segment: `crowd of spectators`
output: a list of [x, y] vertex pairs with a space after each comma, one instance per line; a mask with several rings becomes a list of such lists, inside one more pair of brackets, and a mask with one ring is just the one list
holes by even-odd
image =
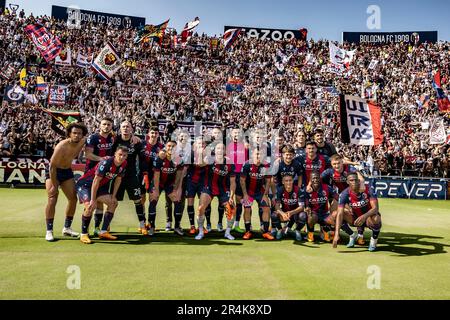
[[[244, 130], [263, 125], [269, 130], [278, 129], [286, 142], [294, 142], [296, 133], [302, 129], [309, 137], [318, 126], [324, 129], [326, 140], [334, 145], [339, 153], [364, 165], [371, 174], [441, 177], [449, 177], [450, 148], [448, 144], [430, 145], [428, 129], [423, 129], [424, 124], [429, 124], [437, 117], [443, 117], [448, 128], [449, 116], [439, 112], [432, 83], [432, 73], [441, 70], [443, 90], [449, 90], [450, 42], [425, 43], [413, 45], [401, 43], [380, 46], [345, 44], [340, 47], [357, 52], [348, 72], [337, 74], [326, 68], [329, 61], [329, 45], [327, 40], [293, 40], [277, 42], [240, 37], [231, 52], [211, 46], [211, 42], [220, 37], [194, 34], [184, 47], [169, 40], [167, 46], [149, 43], [135, 45], [135, 29], [120, 30], [104, 26], [84, 25], [82, 29], [68, 28], [65, 21], [59, 21], [47, 16], [27, 16], [23, 11], [16, 15], [2, 13], [0, 17], [0, 71], [13, 65], [18, 75], [10, 80], [0, 78], [0, 92], [4, 92], [7, 85], [19, 84], [19, 70], [28, 66], [26, 92], [36, 93], [36, 76], [42, 76], [48, 84], [68, 85], [69, 91], [66, 105], [57, 109], [79, 110], [91, 132], [95, 131], [99, 121], [105, 115], [113, 116], [116, 128], [121, 120], [127, 119], [133, 122], [137, 134], [144, 134], [152, 122], [163, 119], [175, 119], [179, 121], [214, 121], [222, 124], [223, 129], [238, 123]], [[55, 144], [61, 139], [50, 127], [51, 119], [40, 107], [8, 102], [3, 99], [0, 109], [0, 152], [2, 156], [35, 155], [50, 157]], [[372, 99], [382, 108], [383, 145], [370, 147], [343, 144], [340, 140], [337, 92], [361, 96], [366, 94], [369, 87]], [[42, 24], [72, 51], [72, 66], [64, 67], [47, 64], [22, 30], [25, 26], [37, 22]], [[110, 82], [101, 81], [91, 69], [75, 66], [78, 53], [95, 56], [107, 42], [113, 43], [125, 64]], [[226, 92], [225, 85], [230, 77], [242, 79], [243, 91]], [[374, 68], [368, 68], [373, 59], [379, 62]], [[43, 99], [40, 106], [50, 108]], [[425, 95], [430, 98], [424, 106]]]

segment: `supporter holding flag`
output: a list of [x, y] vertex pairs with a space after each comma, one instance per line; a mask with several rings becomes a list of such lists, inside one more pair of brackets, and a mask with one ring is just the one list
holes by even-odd
[[444, 92], [441, 85], [441, 76], [440, 71], [438, 71], [434, 74], [433, 81], [433, 87], [436, 91], [438, 108], [439, 108], [440, 112], [449, 112], [450, 104], [449, 98], [448, 97]]
[[224, 46], [224, 50], [228, 50], [232, 48], [238, 38], [241, 31], [240, 29], [230, 29], [225, 32], [223, 36]]
[[41, 54], [47, 62], [51, 61], [58, 56], [62, 49], [62, 45], [59, 39], [55, 36], [47, 31], [46, 28], [41, 25], [37, 24], [32, 24], [25, 27], [24, 30], [29, 38], [35, 45]]

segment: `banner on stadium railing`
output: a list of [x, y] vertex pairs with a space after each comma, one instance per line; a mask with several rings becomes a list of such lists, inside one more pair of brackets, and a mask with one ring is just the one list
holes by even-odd
[[[45, 171], [49, 164], [49, 160], [45, 158], [34, 156], [30, 157], [0, 157], [0, 185], [18, 185], [41, 186], [45, 186], [46, 175]], [[72, 169], [76, 180], [84, 174], [85, 164], [73, 164]]]
[[95, 25], [105, 26], [110, 25], [117, 28], [122, 29], [131, 27], [135, 28], [146, 25], [145, 24], [146, 19], [143, 17], [127, 16], [123, 15], [92, 11], [84, 10], [53, 5], [52, 8], [52, 17], [58, 19], [71, 23], [75, 24], [74, 21], [79, 21], [81, 25], [88, 23], [92, 23]]
[[243, 30], [248, 38], [255, 38], [261, 40], [269, 40], [278, 41], [294, 39], [307, 40], [307, 29], [294, 30], [284, 29], [257, 28], [255, 27], [230, 26], [224, 26], [224, 32], [225, 32], [231, 29], [239, 29]]
[[343, 42], [347, 42], [359, 44], [368, 44], [383, 45], [387, 44], [400, 43], [400, 42], [413, 44], [426, 42], [431, 43], [436, 43], [438, 40], [438, 31], [412, 31], [410, 32], [343, 32]]
[[406, 179], [394, 178], [370, 178], [370, 184], [374, 187], [378, 197], [383, 198], [404, 198], [411, 199], [434, 200], [447, 200], [447, 181], [435, 179], [424, 179], [410, 178]]
[[[195, 131], [196, 127], [195, 126], [195, 122], [179, 121], [175, 122], [177, 123], [178, 129], [188, 132], [191, 136], [192, 139], [195, 135]], [[199, 128], [200, 134], [202, 133], [204, 129], [210, 129], [216, 127], [221, 127], [221, 124], [217, 122], [197, 122], [202, 125]], [[167, 126], [170, 122], [170, 120], [158, 120], [158, 124], [159, 132], [161, 136], [164, 136], [164, 133]]]

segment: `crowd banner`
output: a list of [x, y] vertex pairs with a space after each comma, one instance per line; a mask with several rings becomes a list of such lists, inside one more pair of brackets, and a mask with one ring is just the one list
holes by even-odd
[[118, 27], [119, 29], [132, 28], [137, 28], [145, 25], [146, 19], [143, 17], [128, 16], [116, 14], [78, 9], [60, 6], [52, 5], [52, 16], [53, 18], [65, 21], [80, 21], [80, 24], [83, 25], [88, 23], [92, 23], [98, 26], [108, 26]]
[[[192, 138], [196, 135], [195, 128], [196, 130], [195, 124], [197, 123], [193, 122], [181, 121], [176, 121], [177, 125], [180, 130], [188, 132]], [[200, 135], [202, 133], [204, 129], [211, 129], [217, 127], [221, 127], [221, 123], [215, 122], [198, 122], [201, 126], [201, 130]], [[159, 132], [161, 136], [164, 136], [165, 131], [167, 125], [171, 122], [168, 120], [158, 120], [158, 124]]]
[[20, 185], [41, 186], [45, 184], [45, 170], [49, 163], [47, 159], [39, 157], [0, 157], [0, 185]]
[[66, 104], [66, 100], [68, 96], [68, 87], [64, 85], [51, 85], [49, 88], [48, 103], [49, 105], [53, 105], [62, 106]]
[[278, 41], [294, 39], [305, 40], [307, 39], [307, 30], [305, 29], [296, 30], [282, 29], [258, 28], [254, 27], [232, 26], [224, 26], [224, 33], [229, 30], [234, 29], [243, 30], [248, 38], [255, 38], [261, 40], [269, 40]]
[[111, 43], [107, 43], [103, 49], [100, 52], [94, 61], [92, 67], [99, 75], [102, 78], [109, 81], [116, 72], [120, 69], [122, 65], [122, 61], [118, 53], [115, 48]]
[[67, 67], [72, 65], [72, 52], [70, 48], [66, 48], [62, 50], [61, 51], [57, 57], [56, 55], [55, 61], [55, 65]]
[[[0, 185], [29, 186], [44, 187], [46, 178], [46, 170], [49, 164], [49, 160], [45, 158], [36, 156], [29, 156], [27, 157], [0, 157]], [[76, 180], [80, 178], [84, 174], [85, 164], [73, 164], [72, 169]]]
[[52, 121], [51, 128], [58, 134], [63, 137], [67, 136], [65, 131], [67, 126], [72, 123], [77, 122], [81, 122], [82, 118], [80, 112], [76, 111], [64, 111], [48, 110], [44, 110], [44, 112], [46, 112], [52, 117]]
[[412, 31], [410, 32], [343, 32], [343, 37], [342, 35], [343, 42], [348, 42], [358, 44], [363, 44], [382, 45], [399, 43], [401, 42], [411, 44], [421, 43], [425, 42], [432, 43], [436, 43], [438, 40], [438, 31]]
[[383, 137], [381, 129], [381, 113], [380, 108], [371, 101], [367, 101], [356, 96], [344, 95], [340, 95], [340, 114], [341, 136], [342, 142], [357, 145], [379, 145], [383, 142]]
[[383, 198], [399, 198], [410, 199], [433, 200], [446, 200], [448, 191], [448, 181], [444, 179], [437, 179], [399, 178], [395, 178], [384, 177], [380, 178], [370, 178], [370, 184], [374, 187], [378, 197]]

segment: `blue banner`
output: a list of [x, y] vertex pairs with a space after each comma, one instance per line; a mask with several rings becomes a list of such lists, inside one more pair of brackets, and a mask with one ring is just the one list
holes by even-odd
[[378, 197], [383, 198], [398, 198], [430, 200], [446, 200], [447, 196], [447, 181], [434, 179], [414, 179], [388, 178], [370, 178], [370, 184], [374, 187]]
[[123, 15], [92, 11], [53, 5], [52, 8], [52, 17], [59, 20], [68, 21], [73, 24], [77, 20], [83, 25], [87, 23], [92, 23], [95, 25], [101, 25], [105, 26], [109, 25], [120, 29], [133, 28], [137, 28], [145, 25], [146, 18], [142, 17], [128, 16]]
[[349, 42], [359, 44], [367, 44], [382, 45], [400, 43], [400, 42], [413, 44], [426, 42], [431, 43], [436, 43], [438, 40], [438, 31], [413, 31], [411, 32], [343, 32], [343, 42]]

